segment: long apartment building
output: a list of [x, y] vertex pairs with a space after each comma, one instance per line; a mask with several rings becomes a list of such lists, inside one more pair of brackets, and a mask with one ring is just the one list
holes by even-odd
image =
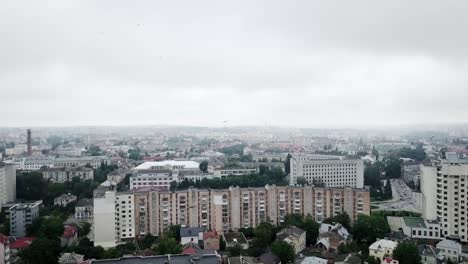
[[290, 175], [290, 184], [292, 185], [297, 184], [297, 179], [303, 177], [308, 184], [324, 184], [326, 187], [337, 188], [349, 187], [354, 188], [364, 188], [364, 164], [362, 160], [358, 159], [349, 159], [342, 156], [313, 155], [293, 155], [290, 161], [290, 166], [291, 170]]
[[61, 167], [59, 168], [47, 168], [42, 170], [43, 178], [55, 183], [62, 183], [71, 181], [75, 177], [77, 177], [84, 181], [85, 180], [94, 180], [94, 173], [93, 169], [86, 167]]
[[39, 170], [44, 167], [52, 168], [53, 167], [83, 167], [89, 165], [95, 169], [99, 167], [102, 163], [109, 165], [111, 164], [111, 159], [106, 156], [94, 156], [72, 157], [67, 157], [57, 158], [50, 156], [30, 156], [24, 157], [14, 158], [11, 162], [15, 164], [18, 170], [30, 171], [34, 171]]
[[447, 238], [468, 242], [468, 160], [460, 157], [457, 153], [447, 152], [445, 159], [441, 159], [438, 163], [431, 165], [421, 165], [421, 188], [423, 199], [423, 217], [428, 220], [435, 220], [439, 223], [441, 232], [440, 233], [441, 238]]
[[[163, 191], [151, 189], [139, 189], [132, 192], [121, 193], [110, 191], [94, 199], [95, 244], [103, 246], [115, 245], [128, 238], [141, 237], [149, 233], [154, 235], [158, 235], [171, 225], [179, 225], [204, 228], [221, 232], [257, 226], [260, 222], [269, 221], [276, 225], [281, 224], [285, 219], [286, 215], [291, 214], [311, 215], [316, 221], [320, 222], [324, 219], [345, 211], [354, 221], [359, 214], [370, 214], [370, 199], [368, 190], [364, 189], [342, 188], [315, 188], [311, 186], [301, 187], [268, 185], [261, 188], [244, 188], [234, 187], [219, 190], [190, 188], [186, 190], [174, 191]], [[108, 222], [115, 219], [112, 226]]]

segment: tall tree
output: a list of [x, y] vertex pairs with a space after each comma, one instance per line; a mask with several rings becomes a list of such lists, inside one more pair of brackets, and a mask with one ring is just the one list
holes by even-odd
[[262, 222], [256, 227], [254, 232], [258, 246], [262, 248], [266, 248], [269, 244], [270, 245], [273, 240], [275, 234], [274, 231], [274, 227], [271, 223], [267, 222]]
[[25, 263], [32, 264], [53, 264], [58, 262], [58, 258], [61, 250], [59, 241], [45, 238], [41, 237], [33, 241], [31, 245], [27, 248], [20, 252], [19, 254], [21, 258]]
[[288, 154], [284, 162], [285, 169], [285, 173], [286, 175], [290, 174], [290, 161], [292, 157], [289, 153]]
[[271, 246], [272, 253], [273, 253], [282, 261], [280, 262], [285, 264], [290, 263], [294, 261], [294, 254], [295, 256], [294, 248], [288, 243], [284, 241], [275, 241]]
[[393, 252], [393, 258], [399, 261], [400, 264], [420, 264], [421, 262], [421, 258], [418, 252], [416, 245], [410, 242], [401, 242], [403, 243], [399, 243]]
[[203, 161], [199, 164], [199, 169], [203, 172], [205, 173], [208, 172], [208, 161], [205, 160]]

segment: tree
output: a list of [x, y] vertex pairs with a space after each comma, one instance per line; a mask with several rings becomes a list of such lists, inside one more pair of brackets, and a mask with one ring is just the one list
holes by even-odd
[[417, 264], [421, 263], [421, 258], [418, 252], [416, 245], [410, 242], [401, 242], [403, 243], [399, 243], [393, 252], [393, 258], [400, 261], [398, 262], [401, 264]]
[[303, 186], [307, 185], [307, 181], [306, 181], [305, 177], [301, 176], [302, 177], [298, 177], [297, 180], [297, 184]]
[[155, 248], [158, 254], [162, 255], [167, 254], [178, 254], [182, 252], [182, 248], [181, 247], [175, 238], [171, 236], [170, 232], [165, 232], [160, 238]]
[[358, 242], [365, 242], [369, 245], [376, 241], [377, 238], [383, 238], [390, 230], [389, 226], [385, 218], [379, 215], [370, 215], [372, 216], [364, 215], [359, 215], [352, 228], [353, 232], [354, 239]]
[[304, 219], [303, 223], [298, 226], [306, 231], [306, 241], [307, 245], [314, 245], [317, 240], [319, 233], [320, 224], [319, 224], [313, 219], [311, 215], [307, 215]]
[[384, 165], [384, 170], [387, 178], [400, 178], [401, 176], [401, 162], [398, 156], [394, 155], [390, 155], [390, 156], [385, 157], [383, 161]]
[[275, 241], [271, 246], [272, 253], [274, 253], [281, 261], [281, 263], [285, 263], [283, 264], [289, 263], [294, 261], [294, 254], [295, 256], [294, 248], [288, 243], [284, 241]]
[[123, 256], [123, 254], [119, 249], [115, 248], [110, 248], [106, 250], [105, 250], [103, 255], [102, 258], [105, 259], [110, 259], [119, 258]]
[[290, 159], [292, 158], [291, 154], [288, 153], [287, 157], [286, 158], [284, 163], [285, 169], [285, 173], [286, 175], [290, 174]]
[[202, 172], [207, 173], [208, 171], [208, 161], [205, 160], [203, 161], [199, 164], [199, 168]]
[[269, 244], [270, 245], [273, 240], [275, 235], [274, 231], [274, 227], [271, 223], [267, 222], [262, 222], [256, 227], [254, 232], [256, 240], [258, 246], [262, 248], [266, 248]]
[[240, 256], [240, 255], [242, 251], [242, 247], [238, 244], [236, 244], [229, 248], [229, 250], [230, 256], [233, 257]]
[[223, 251], [226, 249], [226, 243], [223, 238], [223, 236], [220, 236], [220, 250]]
[[341, 213], [339, 213], [335, 216], [330, 218], [325, 219], [324, 222], [329, 224], [338, 223], [342, 225], [344, 227], [348, 229], [351, 227], [349, 215], [345, 212]]
[[62, 235], [64, 230], [63, 221], [62, 219], [56, 216], [51, 216], [43, 221], [39, 229], [39, 236], [41, 237], [45, 237], [51, 239], [56, 239]]
[[30, 264], [48, 264], [57, 263], [59, 255], [61, 250], [59, 241], [40, 237], [32, 242], [30, 246], [19, 253], [19, 254], [23, 261]]

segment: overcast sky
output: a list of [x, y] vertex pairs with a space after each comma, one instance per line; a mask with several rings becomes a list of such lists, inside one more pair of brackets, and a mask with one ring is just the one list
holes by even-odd
[[307, 127], [390, 125], [425, 123], [467, 122], [468, 115], [468, 1], [433, 0], [351, 1], [236, 0], [232, 1], [177, 0], [155, 1], [82, 1], [14, 1], [0, 2], [0, 126], [130, 125], [157, 124], [220, 126], [225, 119], [229, 125], [269, 125]]

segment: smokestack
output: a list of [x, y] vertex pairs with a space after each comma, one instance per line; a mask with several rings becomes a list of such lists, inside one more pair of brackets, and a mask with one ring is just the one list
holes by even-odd
[[32, 148], [31, 133], [31, 129], [27, 129], [27, 155], [30, 156], [32, 155]]

